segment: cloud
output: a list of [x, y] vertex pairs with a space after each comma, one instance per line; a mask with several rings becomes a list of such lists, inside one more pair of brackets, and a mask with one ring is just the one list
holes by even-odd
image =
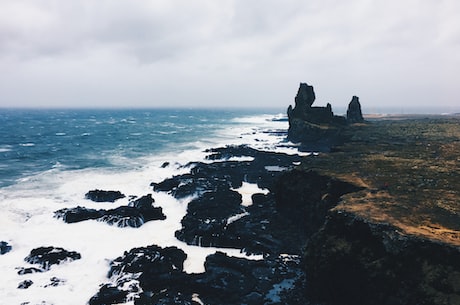
[[[416, 100], [427, 105], [441, 91], [445, 104], [452, 104], [459, 90], [453, 83], [460, 64], [460, 24], [456, 15], [460, 8], [460, 3], [454, 0], [359, 0], [347, 1], [255, 0], [251, 1], [235, 0], [159, 0], [153, 1], [139, 0], [97, 1], [3, 0], [0, 4], [0, 69], [7, 72], [0, 76], [0, 88], [5, 98], [21, 104], [32, 98], [57, 105], [64, 100], [74, 103], [81, 94], [89, 104], [115, 102], [122, 106], [131, 97], [141, 105], [151, 105], [151, 100], [176, 105], [212, 105], [215, 101], [243, 105], [287, 105], [300, 80], [315, 85], [319, 101], [347, 103], [350, 95], [359, 94], [374, 103], [398, 103], [402, 100]], [[424, 94], [420, 93], [419, 87], [427, 88]], [[177, 87], [187, 93], [178, 92]]]

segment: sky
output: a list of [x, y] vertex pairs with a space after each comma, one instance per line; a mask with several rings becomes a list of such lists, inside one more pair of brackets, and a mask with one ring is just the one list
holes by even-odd
[[316, 105], [321, 106], [329, 102], [335, 107], [345, 107], [354, 95], [359, 96], [363, 110], [385, 107], [407, 108], [442, 107], [460, 111], [460, 1], [452, 0], [218, 0], [0, 0], [0, 107], [273, 107], [283, 109], [292, 104], [300, 82], [315, 86]]

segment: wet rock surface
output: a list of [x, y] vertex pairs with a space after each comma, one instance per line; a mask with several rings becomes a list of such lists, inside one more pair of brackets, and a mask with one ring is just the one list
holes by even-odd
[[117, 200], [125, 197], [126, 196], [119, 191], [109, 191], [101, 190], [95, 189], [97, 190], [92, 190], [88, 192], [85, 194], [85, 198], [96, 202], [114, 202]]
[[283, 256], [261, 260], [251, 260], [229, 257], [220, 251], [207, 257], [205, 264], [205, 272], [198, 274], [188, 274], [183, 271], [183, 263], [186, 257], [183, 251], [174, 247], [162, 248], [154, 246], [140, 248], [135, 248], [113, 261], [110, 269], [109, 276], [116, 285], [109, 284], [103, 285], [98, 293], [90, 301], [90, 305], [109, 304], [115, 304], [123, 302], [129, 299], [134, 299], [136, 305], [145, 304], [291, 304], [295, 301], [300, 301], [297, 296], [288, 293], [293, 289], [295, 282], [300, 281], [303, 273], [300, 267], [298, 256]]
[[42, 270], [48, 270], [52, 265], [56, 265], [65, 262], [69, 262], [80, 259], [81, 255], [77, 252], [73, 251], [69, 251], [59, 247], [51, 247], [41, 247], [33, 249], [30, 253], [24, 260], [31, 264], [36, 264], [40, 266]]
[[86, 208], [80, 206], [73, 208], [65, 208], [55, 212], [55, 217], [62, 219], [67, 223], [73, 223], [92, 219], [105, 222], [111, 225], [116, 225], [119, 227], [132, 227], [136, 228], [141, 226], [148, 221], [157, 220], [163, 220], [167, 217], [163, 213], [161, 207], [153, 207], [154, 200], [151, 196], [151, 193], [129, 203], [128, 206], [123, 206], [108, 210], [100, 209], [99, 210]]
[[7, 242], [1, 241], [0, 242], [0, 255], [6, 254], [7, 253], [12, 250], [12, 248]]

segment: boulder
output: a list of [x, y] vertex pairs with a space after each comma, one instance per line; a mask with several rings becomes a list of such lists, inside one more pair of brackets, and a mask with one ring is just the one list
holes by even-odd
[[352, 123], [356, 123], [363, 122], [364, 120], [361, 109], [361, 105], [360, 104], [359, 99], [357, 96], [353, 96], [351, 101], [348, 106], [347, 113], [347, 122]]
[[8, 253], [12, 248], [7, 242], [1, 241], [0, 244], [0, 255], [2, 255]]
[[107, 191], [101, 190], [95, 189], [97, 190], [92, 190], [88, 192], [85, 194], [85, 198], [96, 202], [114, 202], [118, 199], [124, 198], [126, 196], [119, 191]]
[[73, 223], [93, 219], [107, 223], [111, 225], [116, 225], [120, 227], [132, 227], [137, 228], [141, 226], [146, 222], [154, 220], [163, 220], [167, 218], [163, 213], [161, 207], [155, 207], [152, 205], [154, 201], [150, 193], [136, 200], [130, 202], [127, 206], [123, 206], [108, 210], [100, 209], [101, 210], [89, 209], [84, 207], [66, 208], [56, 211], [55, 212], [55, 217], [63, 219], [66, 223]]
[[72, 251], [68, 251], [62, 248], [49, 246], [51, 247], [41, 247], [33, 249], [30, 253], [24, 260], [31, 264], [36, 264], [40, 265], [43, 270], [49, 270], [52, 265], [60, 264], [64, 262], [70, 262], [81, 258], [81, 256], [78, 252]]
[[21, 282], [20, 282], [17, 288], [20, 289], [27, 289], [31, 286], [33, 285], [33, 281], [31, 280], [25, 280]]

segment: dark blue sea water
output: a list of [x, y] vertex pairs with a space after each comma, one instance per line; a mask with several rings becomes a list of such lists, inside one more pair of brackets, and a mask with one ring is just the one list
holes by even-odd
[[252, 110], [176, 109], [138, 109], [134, 110], [118, 109], [65, 110], [49, 109], [36, 110], [0, 109], [0, 187], [10, 185], [22, 178], [57, 167], [64, 168], [68, 170], [117, 166], [129, 166], [130, 159], [167, 152], [172, 154], [176, 151], [195, 147], [198, 143], [213, 142], [220, 131], [241, 125], [241, 121], [234, 119], [264, 114], [276, 114], [282, 111], [275, 109]]

